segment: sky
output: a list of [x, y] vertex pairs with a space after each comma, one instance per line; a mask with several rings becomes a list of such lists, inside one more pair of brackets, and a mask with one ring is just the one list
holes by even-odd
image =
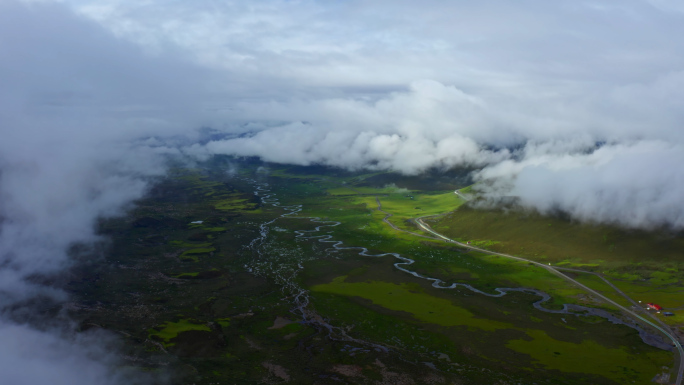
[[[75, 242], [90, 244], [101, 241], [92, 229], [98, 217], [121, 214], [150, 188], [149, 179], [165, 174], [163, 156], [178, 155], [197, 160], [216, 154], [256, 156], [271, 162], [330, 165], [352, 169], [378, 169], [417, 174], [429, 169], [471, 167], [485, 197], [518, 196], [523, 205], [543, 213], [563, 211], [578, 221], [609, 223], [629, 228], [684, 228], [684, 127], [684, 5], [670, 0], [522, 1], [288, 0], [217, 1], [129, 0], [0, 0], [0, 317], [0, 349], [0, 370], [17, 384], [45, 384], [36, 368], [59, 369], [62, 384], [128, 384], [131, 380], [111, 371], [118, 359], [102, 346], [113, 336], [75, 333], [69, 320], [48, 322], [30, 316], [32, 298], [68, 304], [69, 298], [61, 289], [38, 284], [30, 277], [60, 275], [74, 265], [65, 251]], [[225, 139], [204, 141], [200, 127], [209, 127]]]

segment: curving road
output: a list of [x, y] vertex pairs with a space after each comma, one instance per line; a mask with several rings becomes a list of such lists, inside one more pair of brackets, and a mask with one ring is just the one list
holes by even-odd
[[395, 230], [411, 234], [415, 236], [431, 239], [439, 239], [439, 238], [417, 233], [402, 229], [397, 226], [388, 220], [394, 215], [383, 210], [379, 197], [375, 197], [378, 208], [378, 210], [386, 215], [382, 220], [392, 228]]
[[[597, 297], [614, 306], [638, 320], [654, 328], [659, 331], [671, 340], [678, 351], [679, 355], [679, 366], [675, 385], [681, 385], [684, 377], [684, 349], [675, 335], [670, 331], [669, 327], [656, 318], [656, 321], [664, 326], [664, 328], [646, 319], [632, 310], [627, 308], [559, 271], [562, 270], [593, 274], [598, 276], [631, 302], [638, 306], [632, 299], [599, 274], [583, 270], [555, 267], [524, 258], [518, 257], [504, 253], [500, 253], [465, 244], [449, 238], [435, 231], [423, 221], [423, 217], [414, 220], [421, 229], [447, 242], [456, 244], [464, 248], [492, 255], [500, 256], [529, 263], [545, 269], [551, 273], [556, 275], [570, 282]], [[390, 224], [394, 228], [400, 231], [407, 231]], [[380, 201], [376, 198], [380, 209]], [[459, 197], [463, 196], [455, 192]], [[408, 232], [414, 234], [416, 233]]]
[[[421, 229], [433, 235], [432, 237], [399, 228], [387, 219], [394, 215], [383, 210], [379, 197], [375, 196], [378, 207], [378, 210], [386, 215], [382, 220], [395, 230], [400, 231], [424, 238], [435, 239], [440, 239], [450, 243], [456, 244], [464, 248], [492, 255], [500, 256], [529, 263], [536, 266], [543, 268], [595, 296], [614, 306], [638, 320], [654, 328], [659, 331], [671, 340], [679, 353], [679, 365], [675, 385], [681, 385], [684, 378], [684, 349], [678, 339], [666, 324], [651, 314], [647, 312], [661, 327], [646, 319], [632, 310], [625, 307], [595, 290], [560, 272], [559, 270], [571, 271], [595, 275], [601, 279], [638, 308], [641, 307], [634, 300], [598, 273], [578, 269], [555, 267], [524, 258], [518, 257], [504, 253], [500, 253], [465, 244], [449, 238], [435, 231], [422, 220], [426, 217], [416, 218], [414, 221]], [[457, 191], [455, 193], [458, 197], [467, 201], [468, 199]]]
[[[602, 274], [598, 273], [579, 269], [559, 267], [555, 267], [555, 269], [560, 270], [594, 275], [603, 281], [607, 284], [619, 294], [631, 303], [637, 309], [642, 309], [643, 305], [639, 303], [632, 298], [603, 276]], [[677, 336], [671, 331], [671, 327], [657, 317], [651, 312], [646, 311], [645, 313], [652, 319], [660, 325], [666, 330], [670, 332], [674, 338], [678, 340]]]

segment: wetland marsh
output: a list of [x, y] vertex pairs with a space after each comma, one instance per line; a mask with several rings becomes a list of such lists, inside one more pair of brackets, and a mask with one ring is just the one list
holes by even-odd
[[[440, 191], [415, 189], [421, 182], [383, 173], [360, 174], [325, 168], [290, 167], [243, 162], [237, 175], [225, 174], [225, 164], [236, 160], [218, 159], [196, 170], [177, 169], [126, 217], [102, 222], [101, 233], [112, 238], [104, 265], [91, 265], [76, 272], [71, 287], [80, 297], [76, 316], [85, 324], [120, 332], [139, 370], [171, 372], [176, 384], [285, 383], [329, 383], [600, 384], [648, 383], [655, 375], [674, 370], [672, 352], [643, 343], [642, 333], [654, 333], [634, 324], [617, 310], [542, 269], [520, 262], [466, 250], [441, 241], [419, 237], [393, 229], [381, 220], [386, 216], [377, 209], [376, 196], [397, 227], [417, 232], [412, 217], [452, 213], [434, 220], [435, 229], [458, 231], [448, 220], [470, 210], [453, 190], [467, 186], [467, 178], [457, 175], [439, 181]], [[508, 242], [494, 233], [479, 237], [472, 228], [464, 236], [487, 248], [506, 247]], [[577, 263], [603, 264], [565, 257], [557, 262]], [[672, 289], [671, 278], [662, 276], [660, 283]]]

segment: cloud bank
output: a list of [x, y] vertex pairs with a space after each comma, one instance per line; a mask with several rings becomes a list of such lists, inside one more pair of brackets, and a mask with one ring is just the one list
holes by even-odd
[[205, 74], [180, 61], [170, 62], [163, 57], [146, 57], [138, 47], [121, 41], [94, 23], [59, 5], [42, 4], [26, 5], [15, 2], [0, 2], [0, 128], [0, 307], [0, 369], [3, 384], [122, 384], [137, 383], [146, 377], [138, 373], [129, 375], [113, 368], [121, 363], [115, 351], [107, 351], [115, 339], [106, 333], [76, 333], [76, 326], [59, 307], [70, 298], [58, 285], [74, 264], [67, 251], [75, 243], [89, 244], [99, 240], [94, 228], [98, 217], [122, 214], [132, 201], [144, 196], [150, 178], [164, 174], [163, 158], [155, 149], [139, 145], [134, 139], [162, 131], [171, 135], [180, 127], [197, 126], [196, 103], [191, 103], [197, 86], [185, 91], [182, 79], [191, 72], [199, 82]]
[[[414, 174], [426, 169], [464, 166], [485, 167], [476, 177], [481, 180], [497, 179], [488, 195], [517, 195], [525, 205], [547, 212], [560, 209], [579, 219], [620, 224], [628, 227], [681, 226], [675, 197], [683, 191], [679, 170], [672, 163], [684, 142], [683, 131], [684, 42], [673, 37], [684, 34], [684, 16], [677, 2], [632, 0], [619, 2], [548, 2], [532, 0], [517, 4], [496, 0], [477, 3], [429, 1], [420, 5], [407, 1], [290, 2], [273, 0], [257, 2], [202, 2], [173, 5], [153, 1], [137, 4], [120, 1], [99, 2], [73, 1], [75, 8], [123, 38], [132, 40], [149, 50], [180, 49], [200, 65], [228, 73], [239, 92], [220, 103], [234, 121], [254, 123], [250, 136], [189, 147], [183, 151], [199, 155], [216, 154], [255, 155], [269, 161], [302, 164], [323, 164], [351, 168], [389, 169]], [[235, 132], [245, 126], [226, 124], [225, 129]], [[650, 172], [632, 163], [651, 165]]]
[[[190, 153], [231, 154], [245, 156], [256, 155], [267, 161], [305, 165], [320, 164], [356, 169], [379, 169], [414, 174], [433, 168], [472, 167], [482, 169], [474, 174], [476, 181], [487, 181], [481, 187], [486, 197], [517, 196], [523, 205], [548, 213], [564, 211], [578, 220], [611, 223], [633, 228], [684, 227], [684, 208], [679, 204], [684, 190], [684, 171], [677, 166], [684, 154], [678, 109], [671, 109], [681, 98], [669, 101], [679, 91], [663, 93], [663, 88], [680, 90], [684, 85], [679, 76], [670, 76], [668, 82], [660, 81], [640, 88], [638, 93], [633, 90], [607, 93], [602, 98], [602, 108], [590, 107], [595, 94], [583, 100], [575, 98], [547, 101], [540, 107], [539, 101], [518, 95], [500, 95], [495, 99], [470, 95], [456, 88], [433, 81], [414, 81], [407, 91], [394, 93], [374, 101], [339, 99], [243, 106], [242, 113], [253, 120], [260, 114], [290, 122], [295, 116], [305, 120], [263, 129], [248, 137], [216, 141], [186, 149]], [[606, 105], [621, 114], [609, 115], [603, 109]]]

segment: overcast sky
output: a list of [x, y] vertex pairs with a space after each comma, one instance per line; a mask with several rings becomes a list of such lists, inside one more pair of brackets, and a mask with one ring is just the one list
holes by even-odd
[[[25, 324], [10, 309], [37, 295], [67, 301], [59, 290], [37, 285], [27, 278], [39, 274], [58, 274], [71, 265], [65, 251], [70, 242], [94, 242], [93, 224], [98, 216], [118, 214], [147, 190], [146, 177], [165, 173], [159, 154], [176, 153], [202, 157], [212, 154], [257, 155], [268, 161], [302, 164], [326, 164], [354, 169], [371, 168], [416, 173], [435, 167], [479, 166], [475, 179], [489, 182], [486, 195], [518, 195], [524, 204], [544, 212], [562, 209], [578, 220], [607, 222], [637, 228], [661, 226], [684, 227], [684, 128], [684, 7], [681, 2], [661, 0], [569, 1], [522, 0], [518, 1], [258, 1], [84, 0], [38, 1], [0, 0], [0, 325], [0, 357], [0, 371], [17, 384], [47, 383], [36, 368], [59, 369], [64, 384], [128, 383], [110, 372], [114, 358], [104, 353], [101, 336], [75, 336], [63, 325]], [[193, 144], [202, 126], [230, 133], [250, 131], [250, 137]], [[172, 146], [180, 135], [187, 139], [182, 147]]]

